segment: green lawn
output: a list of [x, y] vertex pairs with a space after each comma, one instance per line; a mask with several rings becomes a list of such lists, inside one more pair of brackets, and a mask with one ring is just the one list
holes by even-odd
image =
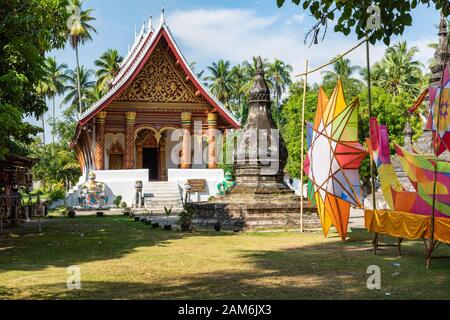
[[[125, 217], [78, 217], [74, 219], [63, 217], [47, 219], [43, 222], [43, 233], [37, 234], [37, 226], [20, 227], [17, 231], [0, 235], [0, 299], [175, 299], [180, 298], [195, 299], [346, 299], [445, 299], [449, 297], [450, 277], [450, 260], [435, 260], [431, 270], [424, 269], [423, 244], [417, 241], [404, 243], [402, 258], [395, 258], [395, 249], [385, 248], [379, 256], [373, 256], [371, 249], [371, 235], [362, 230], [349, 233], [350, 239], [344, 243], [333, 233], [329, 239], [324, 239], [321, 233], [303, 234], [292, 232], [271, 232], [225, 233], [205, 232], [185, 233], [155, 229]], [[82, 290], [67, 290], [66, 285], [66, 268], [70, 265], [81, 266]], [[380, 266], [382, 271], [381, 290], [370, 290], [366, 289], [367, 267], [374, 264]], [[438, 250], [442, 254], [450, 254], [450, 248], [443, 247]], [[393, 263], [400, 263], [400, 275], [395, 275], [399, 268]]]

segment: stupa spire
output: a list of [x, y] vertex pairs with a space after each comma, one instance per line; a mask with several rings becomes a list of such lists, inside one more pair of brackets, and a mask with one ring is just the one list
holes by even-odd
[[249, 93], [249, 101], [263, 101], [270, 102], [270, 91], [265, 80], [265, 76], [263, 67], [263, 63], [260, 56], [256, 58], [256, 66], [254, 81]]
[[440, 17], [439, 30], [439, 34], [438, 32], [439, 38], [439, 43], [441, 48], [445, 48], [445, 45], [448, 44], [448, 38], [447, 21], [442, 11], [441, 12]]

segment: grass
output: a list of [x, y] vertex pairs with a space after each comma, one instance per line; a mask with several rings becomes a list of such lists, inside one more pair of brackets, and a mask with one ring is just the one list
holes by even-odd
[[[395, 249], [386, 247], [380, 255], [374, 256], [371, 250], [371, 235], [363, 230], [350, 232], [348, 241], [342, 243], [335, 233], [325, 240], [321, 233], [303, 234], [292, 232], [250, 232], [244, 233], [208, 232], [186, 233], [156, 229], [122, 216], [109, 216], [101, 218], [93, 216], [72, 218], [54, 217], [43, 222], [43, 232], [38, 234], [36, 225], [23, 227], [0, 236], [0, 299], [224, 299], [448, 299], [448, 290], [450, 283], [450, 260], [435, 260], [431, 270], [426, 270], [424, 266], [423, 243], [406, 241], [403, 246], [403, 258], [395, 257]], [[71, 265], [80, 265], [82, 290], [67, 290], [66, 285], [66, 268]], [[382, 269], [381, 290], [370, 290], [366, 288], [367, 277], [366, 270], [369, 265], [378, 265]], [[448, 247], [438, 249], [442, 255], [450, 253]]]

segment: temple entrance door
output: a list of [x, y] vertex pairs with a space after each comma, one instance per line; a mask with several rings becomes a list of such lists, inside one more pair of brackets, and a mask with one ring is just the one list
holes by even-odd
[[119, 170], [123, 169], [123, 155], [121, 154], [110, 154], [109, 157], [109, 170]]
[[144, 146], [143, 151], [143, 168], [145, 169], [149, 169], [149, 180], [159, 180], [159, 155], [158, 148], [145, 148]]

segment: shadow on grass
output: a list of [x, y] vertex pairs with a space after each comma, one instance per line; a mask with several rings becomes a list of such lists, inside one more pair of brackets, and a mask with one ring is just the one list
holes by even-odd
[[[30, 286], [25, 289], [33, 299], [431, 299], [448, 299], [448, 288], [450, 284], [449, 261], [443, 260], [433, 261], [432, 270], [425, 270], [423, 244], [417, 241], [408, 241], [403, 244], [403, 257], [396, 257], [396, 248], [385, 248], [375, 257], [371, 249], [372, 235], [366, 232], [356, 231], [349, 234], [350, 238], [345, 243], [333, 238], [310, 245], [290, 243], [288, 247], [275, 247], [265, 250], [254, 250], [230, 247], [226, 249], [233, 252], [232, 258], [237, 262], [226, 267], [220, 266], [202, 273], [193, 268], [180, 275], [175, 275], [167, 271], [159, 277], [136, 276], [135, 281], [112, 278], [108, 281], [99, 281], [94, 278], [82, 280], [82, 290], [68, 290], [64, 282]], [[6, 251], [0, 252], [0, 272], [11, 270], [36, 270], [51, 266], [66, 266], [91, 261], [119, 258], [141, 246], [167, 246], [172, 241], [187, 237], [204, 236], [231, 237], [233, 233], [202, 232], [193, 234], [150, 229], [151, 227], [124, 217], [84, 217], [73, 219], [55, 219], [45, 224], [43, 234], [20, 234], [1, 238], [0, 247], [9, 247]], [[378, 265], [381, 270], [381, 290], [370, 290], [366, 288], [367, 268], [371, 265]], [[0, 297], [27, 295], [19, 289], [0, 286]], [[250, 233], [245, 235], [258, 242], [258, 237], [273, 237], [277, 240], [277, 234]], [[449, 253], [448, 247], [438, 249], [443, 253]], [[151, 270], [133, 270], [129, 272], [151, 272]], [[196, 259], [201, 260], [204, 256], [199, 255]]]
[[[251, 270], [217, 270], [201, 274], [192, 273], [176, 277], [166, 276], [156, 280], [142, 280], [133, 282], [115, 281], [82, 281], [82, 290], [67, 290], [65, 282], [32, 288], [33, 298], [44, 299], [449, 299], [447, 294], [450, 281], [450, 276], [447, 271], [450, 263], [446, 261], [436, 261], [431, 272], [425, 269], [421, 242], [409, 242], [404, 244], [404, 257], [395, 257], [395, 250], [387, 249], [378, 256], [374, 256], [370, 250], [370, 235], [362, 232], [352, 233], [348, 242], [332, 241], [315, 245], [273, 250], [239, 250], [238, 264], [244, 264], [251, 266]], [[368, 290], [366, 284], [368, 275], [366, 271], [369, 265], [378, 265], [382, 273], [381, 278], [382, 290]], [[400, 267], [393, 265], [400, 263]]]
[[[65, 217], [47, 219], [42, 222], [42, 233], [35, 232], [35, 226], [29, 226], [7, 231], [0, 235], [0, 273], [12, 270], [39, 270], [50, 266], [61, 267], [93, 261], [119, 258], [134, 251], [137, 247], [152, 246], [164, 247], [171, 241], [188, 237], [194, 237], [205, 233], [185, 233], [178, 231], [165, 231], [161, 228], [153, 229], [151, 225], [146, 225], [142, 222], [137, 222], [129, 218], [121, 216], [110, 216], [104, 217], [86, 216], [72, 219]], [[219, 236], [231, 236], [234, 234], [221, 232]], [[211, 236], [215, 234], [206, 233]]]

